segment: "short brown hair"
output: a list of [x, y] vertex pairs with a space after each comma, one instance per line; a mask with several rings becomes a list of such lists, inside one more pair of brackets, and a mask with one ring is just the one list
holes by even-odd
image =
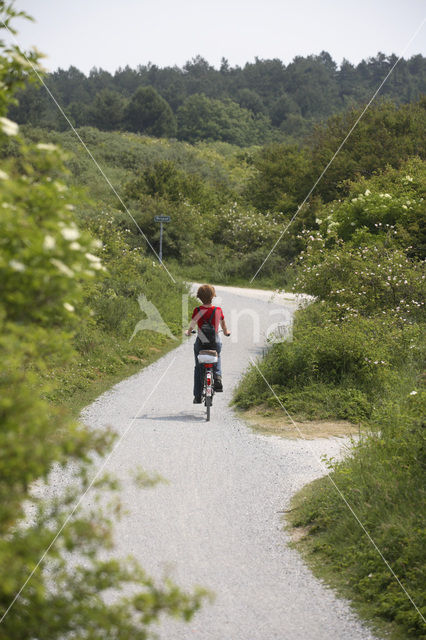
[[198, 289], [197, 293], [197, 297], [205, 304], [210, 304], [212, 300], [215, 296], [216, 294], [215, 289], [212, 285], [204, 284], [206, 285], [201, 285]]

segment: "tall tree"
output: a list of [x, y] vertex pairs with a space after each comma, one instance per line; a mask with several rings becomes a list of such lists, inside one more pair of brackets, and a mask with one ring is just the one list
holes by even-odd
[[[317, 190], [325, 202], [336, 199], [347, 193], [348, 181], [359, 175], [369, 176], [379, 169], [383, 169], [387, 166], [397, 167], [409, 157], [417, 155], [425, 159], [425, 148], [423, 142], [426, 117], [426, 99], [422, 98], [419, 102], [399, 107], [390, 102], [380, 102], [370, 107], [353, 132], [318, 185]], [[318, 125], [311, 136], [310, 143], [312, 148], [311, 159], [311, 177], [312, 183], [316, 180], [360, 114], [360, 109], [352, 109], [346, 112], [334, 116], [322, 125]]]
[[129, 130], [147, 135], [159, 137], [174, 137], [176, 134], [176, 120], [172, 111], [168, 103], [160, 96], [156, 90], [151, 87], [140, 87], [133, 95], [125, 111], [125, 122]]
[[258, 210], [263, 212], [270, 211], [288, 213], [294, 213], [298, 205], [306, 194], [308, 189], [309, 156], [306, 150], [284, 144], [273, 143], [262, 148], [255, 156], [253, 162], [254, 171], [246, 187], [245, 196], [249, 203], [255, 206]]
[[109, 89], [102, 89], [96, 96], [91, 106], [89, 116], [92, 125], [102, 130], [111, 130], [118, 129], [123, 123], [126, 101], [117, 91]]
[[260, 114], [256, 119], [251, 112], [242, 108], [236, 103], [228, 99], [222, 101], [210, 98], [200, 93], [189, 97], [178, 111], [177, 115], [179, 128], [178, 132], [179, 138], [193, 142], [203, 139], [220, 140], [243, 146], [259, 142], [267, 138], [270, 128], [269, 120]]

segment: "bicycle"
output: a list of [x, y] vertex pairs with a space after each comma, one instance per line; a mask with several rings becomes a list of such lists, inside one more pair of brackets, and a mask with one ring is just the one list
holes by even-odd
[[201, 350], [198, 356], [198, 362], [204, 366], [203, 385], [202, 394], [201, 398], [206, 408], [206, 421], [210, 421], [210, 414], [213, 398], [215, 392], [214, 387], [214, 381], [213, 366], [218, 362], [218, 353], [214, 350]]

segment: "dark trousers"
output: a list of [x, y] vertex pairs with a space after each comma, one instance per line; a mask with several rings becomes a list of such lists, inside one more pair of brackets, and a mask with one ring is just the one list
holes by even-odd
[[[197, 357], [199, 353], [203, 348], [203, 345], [199, 337], [197, 337], [194, 344], [195, 367], [194, 368], [194, 397], [199, 398], [201, 397], [202, 392], [204, 369], [204, 365], [199, 363]], [[221, 342], [217, 340], [217, 344], [218, 362], [213, 365], [213, 372], [215, 377], [222, 375], [221, 368], [221, 359], [220, 355], [222, 346]]]

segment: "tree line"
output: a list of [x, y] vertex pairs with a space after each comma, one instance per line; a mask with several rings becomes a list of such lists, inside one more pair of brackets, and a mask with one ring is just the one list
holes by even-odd
[[[113, 74], [100, 68], [93, 68], [87, 76], [75, 67], [55, 70], [46, 77], [46, 84], [61, 104], [75, 126], [93, 126], [104, 131], [125, 130], [152, 136], [174, 138], [191, 142], [202, 140], [219, 140], [243, 146], [290, 139], [298, 140], [312, 129], [313, 124], [343, 110], [365, 103], [376, 89], [397, 60], [397, 56], [380, 53], [355, 65], [344, 59], [339, 67], [328, 52], [323, 51], [319, 55], [299, 56], [286, 66], [280, 59], [265, 60], [257, 58], [241, 67], [231, 67], [225, 58], [217, 70], [199, 55], [181, 67], [162, 67], [150, 63], [133, 69], [128, 66], [119, 69]], [[18, 102], [10, 107], [9, 114], [15, 122], [62, 130], [66, 125], [44, 88], [30, 83], [17, 94]], [[425, 90], [426, 65], [424, 56], [418, 54], [406, 60], [402, 58], [380, 92], [383, 97], [398, 104], [408, 103], [419, 98]]]

